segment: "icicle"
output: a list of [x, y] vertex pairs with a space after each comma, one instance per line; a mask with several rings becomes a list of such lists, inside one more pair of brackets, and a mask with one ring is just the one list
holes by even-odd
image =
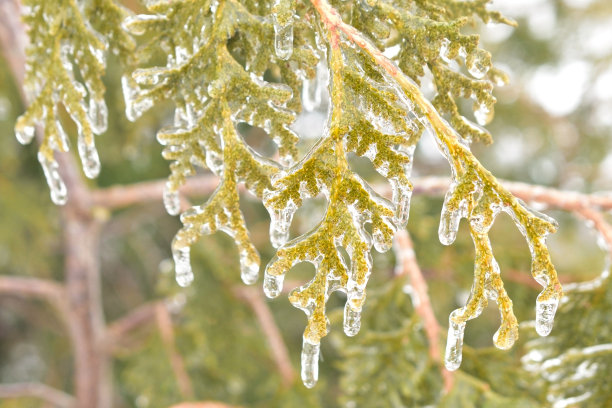
[[89, 98], [89, 107], [88, 114], [93, 132], [96, 134], [104, 133], [107, 129], [108, 121], [108, 109], [105, 103], [104, 99]]
[[175, 278], [178, 285], [182, 287], [186, 287], [190, 285], [193, 281], [194, 277], [191, 266], [190, 261], [190, 246], [179, 247], [173, 242], [172, 249], [172, 253], [175, 265]]
[[123, 76], [121, 80], [126, 108], [126, 117], [132, 122], [136, 120], [147, 110], [153, 105], [153, 101], [147, 97], [137, 100], [139, 92], [139, 87], [131, 77]]
[[50, 190], [51, 199], [55, 205], [64, 205], [67, 200], [67, 189], [58, 171], [59, 165], [54, 159], [50, 160], [42, 152], [38, 152], [38, 159], [41, 165]]
[[17, 122], [15, 128], [15, 135], [19, 143], [23, 145], [29, 144], [32, 140], [35, 134], [35, 127], [25, 123], [25, 119], [22, 117], [20, 117]]
[[[268, 267], [264, 274], [264, 281], [263, 286], [264, 292], [268, 298], [276, 298], [281, 292], [283, 287], [284, 275], [273, 275], [268, 272]], [[274, 259], [269, 263], [269, 265], [273, 263]]]
[[313, 343], [304, 336], [301, 358], [301, 377], [304, 384], [307, 388], [313, 388], [318, 380], [318, 364], [320, 349], [320, 343]]
[[350, 337], [355, 336], [359, 332], [361, 324], [361, 309], [356, 309], [352, 307], [350, 299], [345, 303], [344, 314], [344, 319], [343, 326], [345, 334]]
[[321, 60], [318, 64], [316, 70], [316, 74], [314, 78], [310, 80], [303, 80], [302, 99], [302, 104], [305, 110], [310, 112], [318, 110], [322, 105], [325, 100], [325, 93], [327, 92], [328, 74], [327, 67], [324, 60]]
[[171, 182], [166, 182], [163, 193], [163, 203], [165, 208], [169, 215], [174, 216], [180, 214], [180, 197], [178, 191], [172, 188]]
[[82, 164], [84, 173], [88, 178], [92, 179], [97, 177], [100, 171], [100, 162], [98, 153], [94, 143], [93, 142], [93, 135], [91, 135], [91, 143], [87, 143], [84, 135], [79, 128], [79, 134], [77, 142], [78, 152], [81, 159]]
[[502, 325], [494, 334], [493, 339], [494, 345], [498, 348], [502, 350], [507, 350], [511, 348], [517, 339], [517, 330], [508, 328]]
[[475, 48], [471, 53], [467, 55], [465, 62], [468, 71], [474, 78], [479, 79], [483, 78], [487, 73], [490, 67], [491, 63], [490, 59], [490, 55], [486, 50]]
[[462, 357], [462, 352], [464, 333], [466, 322], [457, 323], [453, 320], [457, 311], [454, 311], [449, 318], [449, 328], [448, 332], [445, 356], [445, 366], [448, 371], [455, 371], [461, 365]]
[[387, 237], [379, 230], [375, 230], [372, 235], [372, 239], [375, 249], [380, 253], [387, 252], [391, 248], [393, 241]]
[[554, 318], [558, 304], [558, 299], [551, 299], [545, 300], [543, 301], [538, 299], [536, 302], [536, 332], [541, 336], [547, 336], [551, 332], [554, 322]]
[[453, 59], [450, 52], [451, 50], [450, 46], [452, 41], [448, 40], [450, 39], [444, 38], [441, 43], [440, 48], [440, 56], [445, 62], [450, 63], [454, 60]]
[[270, 240], [273, 247], [278, 248], [285, 244], [289, 237], [289, 230], [292, 220], [294, 214], [298, 207], [291, 202], [286, 208], [281, 210], [275, 209], [270, 212], [271, 221], [270, 226]]
[[[445, 200], [442, 211], [439, 228], [439, 238], [440, 242], [444, 245], [451, 245], [455, 241], [458, 230], [461, 217], [462, 216], [461, 211], [452, 211], [448, 210], [446, 204], [447, 200]], [[447, 199], [449, 196], [447, 194]]]
[[259, 273], [260, 264], [258, 260], [251, 256], [249, 252], [245, 250], [240, 252], [240, 262], [241, 278], [244, 283], [248, 285], [254, 284], [257, 280]]
[[493, 109], [488, 106], [484, 103], [479, 104], [474, 104], [474, 116], [477, 122], [480, 126], [484, 126], [491, 122], [492, 118], [493, 120], [494, 113]]
[[281, 25], [277, 20], [276, 15], [274, 19], [275, 45], [275, 52], [277, 57], [283, 60], [288, 60], [291, 56], [293, 52], [293, 24], [290, 22], [285, 25]]

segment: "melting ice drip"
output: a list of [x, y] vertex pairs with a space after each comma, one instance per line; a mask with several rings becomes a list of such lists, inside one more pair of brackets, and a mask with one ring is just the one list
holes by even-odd
[[287, 22], [282, 23], [279, 19], [278, 13], [273, 14], [273, 26], [275, 35], [274, 42], [276, 56], [283, 60], [288, 60], [291, 56], [293, 52], [293, 24], [290, 17]]
[[304, 336], [303, 340], [303, 344], [301, 356], [301, 378], [304, 384], [308, 388], [313, 388], [318, 380], [318, 363], [320, 351], [320, 342], [312, 342]]

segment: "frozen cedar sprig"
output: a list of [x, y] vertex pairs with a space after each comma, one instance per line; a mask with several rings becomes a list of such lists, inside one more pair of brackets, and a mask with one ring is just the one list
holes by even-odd
[[91, 2], [72, 0], [35, 1], [24, 1], [23, 21], [27, 24], [30, 43], [27, 48], [26, 73], [24, 87], [29, 104], [25, 113], [19, 117], [15, 126], [16, 138], [23, 144], [31, 143], [37, 127], [42, 128], [42, 137], [38, 157], [48, 183], [53, 202], [60, 205], [66, 202], [68, 193], [59, 172], [59, 166], [54, 157], [54, 152], [68, 152], [70, 143], [69, 137], [64, 128], [60, 105], [64, 108], [77, 127], [77, 148], [85, 175], [89, 178], [96, 178], [100, 170], [100, 162], [93, 135], [104, 133], [107, 127], [108, 111], [104, 98], [105, 89], [102, 79], [105, 68], [105, 55], [108, 48], [123, 56], [124, 61], [131, 60], [128, 56], [134, 45], [130, 37], [120, 32], [119, 23], [129, 14], [126, 10], [109, 0], [98, 0]]
[[[244, 123], [264, 129], [278, 146], [280, 163], [292, 163], [296, 158], [296, 134], [289, 128], [300, 108], [298, 71], [303, 78], [313, 77], [318, 58], [308, 41], [299, 41], [294, 51], [289, 31], [293, 30], [294, 9], [291, 2], [261, 5], [254, 2], [225, 0], [212, 2], [181, 1], [167, 2], [148, 2], [148, 8], [153, 14], [131, 16], [123, 26], [133, 34], [147, 39], [137, 51], [139, 58], [151, 58], [159, 45], [166, 56], [166, 65], [139, 69], [123, 79], [127, 117], [133, 121], [155, 103], [168, 98], [176, 105], [174, 123], [158, 132], [157, 139], [164, 146], [163, 157], [172, 161], [171, 172], [164, 194], [164, 203], [169, 214], [178, 214], [180, 210], [178, 188], [200, 167], [209, 169], [221, 178], [220, 185], [205, 204], [193, 207], [182, 214], [183, 227], [177, 234], [172, 245], [178, 283], [184, 287], [194, 279], [189, 257], [190, 246], [202, 236], [220, 230], [231, 236], [238, 245], [243, 282], [251, 284], [257, 280], [260, 262], [258, 253], [251, 241], [240, 209], [239, 184], [244, 183], [249, 191], [261, 200], [265, 191], [271, 188], [270, 178], [279, 171], [281, 165], [261, 156], [249, 147], [238, 132], [237, 125]], [[285, 84], [266, 82], [263, 78], [267, 70], [278, 71]], [[167, 31], [178, 25], [185, 29], [181, 34], [168, 38]], [[268, 5], [283, 15], [278, 18], [264, 15]], [[261, 52], [263, 50], [276, 49], [276, 53]], [[297, 31], [305, 26], [296, 24]]]

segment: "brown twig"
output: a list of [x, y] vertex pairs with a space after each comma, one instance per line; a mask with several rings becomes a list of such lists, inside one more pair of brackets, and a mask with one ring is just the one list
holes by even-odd
[[[128, 186], [116, 186], [104, 189], [95, 190], [91, 192], [91, 197], [92, 205], [99, 206], [110, 209], [118, 209], [130, 206], [136, 204], [140, 204], [148, 202], [160, 202], [166, 182], [164, 179], [156, 181], [136, 183]], [[210, 174], [200, 175], [187, 180], [180, 190], [181, 195], [192, 196], [203, 195], [207, 195], [213, 192], [217, 186], [219, 181], [217, 176]]]
[[238, 287], [233, 291], [237, 297], [248, 304], [255, 314], [261, 328], [267, 339], [274, 361], [281, 376], [282, 381], [285, 386], [291, 385], [296, 378], [295, 371], [291, 363], [288, 351], [279, 329], [270, 310], [267, 305], [262, 296], [260, 290], [246, 287]]
[[155, 320], [156, 312], [159, 302], [151, 302], [140, 306], [132, 310], [124, 316], [109, 324], [106, 331], [106, 337], [104, 343], [105, 349], [108, 353], [112, 353], [117, 350], [128, 335], [140, 327], [151, 325]]
[[53, 406], [63, 408], [77, 408], [76, 400], [71, 396], [61, 391], [40, 383], [16, 383], [12, 384], [0, 384], [0, 399], [31, 397], [40, 399]]
[[173, 324], [169, 311], [164, 303], [158, 302], [155, 309], [156, 320], [164, 346], [168, 355], [182, 397], [186, 399], [193, 398], [193, 388], [191, 380], [188, 374], [182, 357], [176, 348]]
[[399, 230], [395, 236], [395, 248], [397, 260], [397, 267], [396, 274], [399, 276], [409, 276], [412, 287], [418, 300], [414, 302], [415, 311], [423, 320], [425, 333], [429, 343], [429, 353], [432, 360], [437, 363], [440, 367], [444, 383], [444, 389], [446, 393], [450, 392], [454, 383], [453, 373], [447, 370], [441, 363], [439, 338], [441, 329], [433, 311], [433, 308], [429, 297], [427, 284], [424, 278], [415, 256], [413, 245], [408, 232], [404, 230]]

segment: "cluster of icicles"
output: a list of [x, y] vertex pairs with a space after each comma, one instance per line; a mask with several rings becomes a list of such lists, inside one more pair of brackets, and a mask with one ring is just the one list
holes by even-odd
[[[287, 242], [292, 219], [297, 207], [291, 203], [284, 210], [269, 209], [271, 218], [270, 239], [273, 246], [279, 248]], [[461, 362], [462, 348], [465, 323], [456, 324], [451, 317], [462, 309], [458, 309], [451, 314], [447, 342], [445, 364], [449, 370], [456, 370]], [[317, 383], [320, 346], [304, 337], [301, 359], [301, 377], [307, 387], [313, 387]], [[53, 202], [59, 205], [66, 203], [67, 191], [58, 171], [58, 163], [40, 152], [38, 157], [49, 185]], [[95, 178], [101, 167], [94, 143], [87, 143], [77, 116], [69, 111], [78, 128], [78, 150], [86, 177]], [[323, 102], [327, 78], [326, 70], [319, 67], [316, 79], [304, 81], [302, 96], [303, 107], [307, 110], [316, 110]], [[124, 76], [122, 82], [128, 120], [134, 121], [154, 103], [148, 99], [137, 99], [139, 87], [132, 77]], [[456, 237], [460, 219], [468, 217], [465, 205], [457, 211], [450, 211], [443, 205], [439, 234], [441, 243], [450, 245]], [[275, 52], [278, 58], [286, 60], [291, 57], [293, 50], [293, 27], [291, 23], [281, 25], [273, 18]], [[177, 283], [185, 288], [195, 279], [190, 263], [190, 247], [172, 248]], [[103, 100], [89, 98], [89, 107], [81, 106], [87, 114], [92, 131], [96, 134], [102, 134], [107, 128], [107, 107]], [[536, 328], [539, 334], [545, 335], [550, 332], [557, 302], [551, 301], [544, 303], [538, 302], [536, 309]], [[411, 188], [395, 184], [393, 186], [394, 201], [399, 208], [398, 225], [405, 225], [408, 219], [411, 192]], [[265, 273], [264, 290], [268, 297], [276, 297], [281, 292], [284, 276]], [[476, 78], [483, 78], [489, 68], [482, 63], [483, 55], [473, 55], [465, 59], [469, 72]], [[360, 326], [360, 312], [346, 307], [344, 330], [347, 335], [356, 335]], [[15, 129], [17, 139], [23, 144], [30, 143], [35, 133], [35, 125], [19, 119]], [[179, 194], [167, 188], [162, 197], [167, 212], [176, 216], [180, 211]], [[241, 260], [241, 276], [246, 284], [255, 284], [260, 266]], [[54, 123], [61, 146], [53, 145], [54, 149], [66, 151], [68, 147], [68, 139], [58, 119]], [[492, 115], [491, 110], [484, 106], [474, 111], [478, 124], [485, 125]], [[72, 66], [67, 56], [71, 50], [62, 48], [63, 65], [73, 80]], [[428, 121], [422, 117], [411, 119], [418, 120], [425, 128], [425, 133], [435, 134]], [[73, 79], [74, 88], [85, 98], [87, 93], [81, 84]], [[402, 152], [412, 159], [414, 145]], [[57, 118], [57, 112], [48, 112], [44, 107], [43, 118], [52, 113]], [[56, 104], [62, 101], [61, 95], [53, 94]], [[446, 49], [443, 43], [440, 56], [445, 57]], [[509, 209], [499, 207], [495, 212]]]
[[[60, 54], [62, 65], [68, 77], [71, 81], [72, 91], [84, 101], [89, 93], [88, 106], [82, 101], [75, 108], [69, 104], [63, 104], [77, 127], [78, 134], [77, 147], [85, 176], [92, 179], [97, 177], [100, 171], [100, 159], [94, 141], [94, 134], [99, 135], [106, 131], [108, 122], [108, 110], [104, 99], [96, 97], [74, 78], [73, 67], [70, 57], [74, 52], [73, 46], [66, 43], [61, 45]], [[18, 141], [22, 144], [28, 144], [33, 140], [37, 125], [43, 126], [46, 133], [54, 136], [49, 138], [50, 155], [40, 151], [38, 157], [50, 190], [51, 199], [57, 205], [64, 205], [67, 200], [67, 189], [59, 171], [59, 166], [53, 155], [53, 151], [60, 151], [67, 152], [69, 148], [69, 139], [59, 119], [57, 108], [58, 104], [67, 99], [66, 94], [71, 92], [61, 85], [57, 90], [52, 90], [52, 103], [42, 106], [42, 111], [39, 118], [30, 118], [25, 114], [18, 118], [15, 127], [15, 134]], [[41, 83], [26, 85], [26, 91], [29, 101], [33, 101], [41, 91]], [[104, 54], [99, 52], [93, 53], [102, 65], [104, 62]], [[85, 135], [85, 124], [93, 134]], [[35, 67], [27, 66], [26, 71], [33, 71]], [[83, 116], [87, 122], [83, 123]]]

